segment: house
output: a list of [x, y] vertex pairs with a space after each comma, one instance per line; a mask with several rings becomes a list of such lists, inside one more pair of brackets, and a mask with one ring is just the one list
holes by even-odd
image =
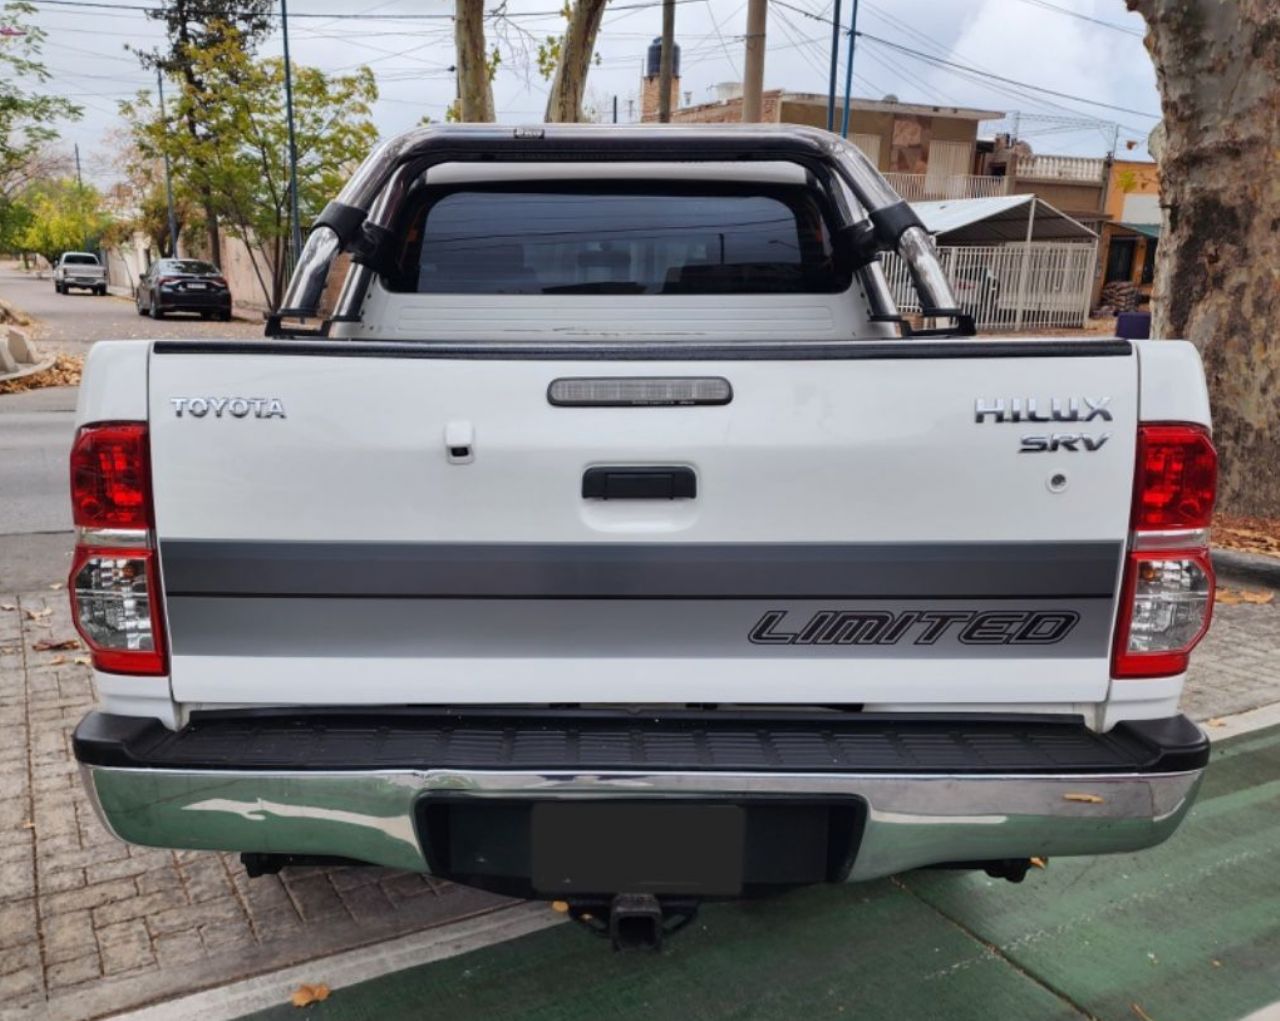
[[[970, 198], [1004, 194], [1005, 180], [974, 175], [974, 165], [979, 123], [1004, 118], [1004, 112], [970, 108], [904, 103], [892, 96], [879, 100], [851, 98], [849, 138], [881, 171], [906, 200]], [[785, 123], [825, 127], [827, 122], [827, 95], [777, 89], [763, 92], [761, 120], [767, 123]], [[709, 102], [672, 108], [671, 123], [690, 124], [741, 123], [743, 102], [741, 83], [729, 82], [715, 86], [717, 98]], [[641, 121], [650, 122], [658, 120], [658, 58], [660, 42], [650, 47], [641, 92]], [[680, 95], [678, 46], [673, 67], [672, 103]], [[837, 125], [843, 120], [843, 101], [836, 110]]]
[[1095, 232], [1107, 217], [1106, 204], [1112, 160], [1107, 157], [1088, 157], [1036, 154], [1025, 141], [1011, 139], [1008, 134], [1000, 134], [991, 142], [980, 145], [974, 173], [1004, 178], [1006, 194], [1033, 194]]
[[1111, 167], [1104, 221], [1100, 230], [1100, 256], [1093, 292], [1093, 305], [1104, 304], [1122, 311], [1150, 299], [1157, 246], [1161, 230], [1160, 188], [1157, 164], [1149, 161], [1115, 160]]

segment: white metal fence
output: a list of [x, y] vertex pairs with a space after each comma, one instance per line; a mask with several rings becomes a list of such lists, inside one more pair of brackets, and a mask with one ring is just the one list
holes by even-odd
[[[938, 248], [940, 257], [962, 309], [974, 317], [977, 328], [985, 331], [1083, 327], [1087, 316], [1097, 248], [1093, 243], [1032, 242], [990, 246], [950, 246]], [[893, 297], [902, 313], [920, 313], [920, 307], [904, 261], [888, 252], [881, 257]]]
[[947, 200], [991, 197], [1005, 194], [1010, 180], [1005, 177], [960, 174], [945, 175], [914, 174], [891, 172], [884, 175], [889, 183], [905, 201]]

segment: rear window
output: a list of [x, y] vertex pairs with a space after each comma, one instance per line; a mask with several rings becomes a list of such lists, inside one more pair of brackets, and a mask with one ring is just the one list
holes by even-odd
[[65, 254], [62, 260], [64, 265], [99, 265], [96, 256], [89, 254]]
[[429, 191], [415, 208], [405, 228], [399, 260], [386, 282], [394, 290], [433, 294], [703, 294], [837, 292], [850, 285], [834, 269], [829, 231], [813, 194], [803, 187], [727, 186], [680, 188], [577, 182], [556, 187], [533, 187], [523, 182], [517, 186], [479, 186]]
[[164, 271], [184, 274], [214, 274], [218, 272], [212, 264], [194, 260], [165, 260], [161, 267]]

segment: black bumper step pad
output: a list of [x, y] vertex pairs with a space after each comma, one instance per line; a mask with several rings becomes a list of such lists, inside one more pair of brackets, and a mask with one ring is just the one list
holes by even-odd
[[77, 728], [74, 747], [81, 762], [102, 766], [215, 770], [369, 770], [650, 771], [806, 773], [1014, 774], [1171, 772], [1201, 768], [1208, 760], [1208, 740], [1186, 717], [1123, 723], [1104, 735], [1089, 730], [1079, 717], [1050, 716], [882, 714], [730, 710], [633, 713], [613, 710], [411, 709], [350, 710], [244, 710], [194, 714], [187, 727], [172, 733], [156, 721], [93, 712]]

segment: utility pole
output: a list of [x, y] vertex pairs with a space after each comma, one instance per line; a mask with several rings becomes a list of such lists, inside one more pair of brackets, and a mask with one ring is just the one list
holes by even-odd
[[612, 98], [612, 124], [618, 124], [618, 97], [615, 93]]
[[742, 121], [746, 123], [756, 123], [762, 119], [762, 100], [766, 39], [767, 13], [767, 0], [749, 0], [745, 44]]
[[848, 32], [848, 40], [844, 89], [844, 106], [841, 131], [842, 137], [847, 139], [849, 130], [850, 116], [851, 91], [859, 4], [858, 0], [853, 0], [850, 24]]
[[293, 256], [295, 260], [300, 256], [302, 245], [301, 227], [299, 220], [299, 210], [297, 176], [297, 157], [294, 120], [291, 69], [287, 16], [287, 0], [280, 0], [281, 9], [286, 103], [286, 111], [289, 157], [290, 190], [292, 241]]
[[[177, 232], [172, 183], [170, 158], [166, 149], [164, 156], [165, 177], [168, 221], [170, 244], [170, 255], [175, 258], [178, 256], [177, 245]], [[161, 68], [157, 67], [157, 82], [161, 120], [167, 135], [167, 120], [165, 112], [163, 88], [163, 78]]]
[[75, 143], [74, 147], [77, 181], [77, 185], [79, 189], [83, 189], [83, 185], [81, 173], [81, 166], [79, 148], [78, 143]]
[[828, 102], [826, 127], [829, 132], [834, 130], [839, 48], [841, 29], [840, 24], [841, 0], [834, 0], [832, 20], [832, 38], [830, 62]]
[[673, 66], [674, 58], [674, 42], [675, 0], [663, 0], [661, 48], [659, 76], [659, 101], [658, 118], [660, 123], [669, 123], [671, 118]]

